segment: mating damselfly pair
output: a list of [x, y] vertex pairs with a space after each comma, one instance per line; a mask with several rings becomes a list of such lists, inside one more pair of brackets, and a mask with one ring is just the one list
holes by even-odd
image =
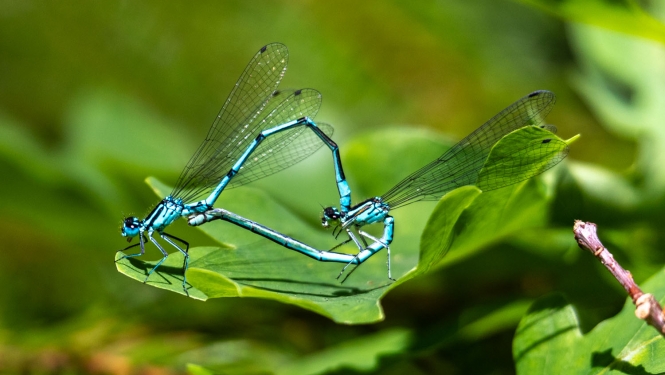
[[[144, 255], [146, 242], [152, 242], [164, 256], [147, 272], [144, 282], [168, 258], [168, 253], [155, 237], [159, 237], [184, 255], [182, 288], [188, 295], [186, 275], [189, 259], [187, 242], [165, 232], [166, 228], [179, 217], [188, 217], [188, 223], [194, 226], [217, 220], [224, 220], [251, 231], [290, 249], [320, 261], [345, 263], [337, 278], [352, 264], [358, 265], [385, 248], [387, 253], [388, 276], [391, 280], [390, 247], [394, 233], [394, 218], [389, 215], [390, 211], [421, 200], [437, 200], [453, 189], [467, 185], [475, 185], [484, 191], [501, 188], [540, 174], [563, 160], [568, 152], [567, 144], [556, 137], [521, 143], [494, 168], [483, 169], [493, 147], [504, 137], [527, 126], [554, 133], [556, 127], [542, 124], [555, 103], [555, 95], [548, 91], [536, 91], [513, 103], [433, 161], [412, 173], [382, 195], [351, 205], [351, 192], [343, 170], [338, 146], [331, 138], [334, 129], [329, 125], [312, 121], [321, 106], [321, 94], [314, 89], [281, 90], [277, 88], [287, 68], [288, 51], [285, 45], [274, 43], [262, 47], [248, 64], [213, 123], [206, 137], [181, 174], [172, 192], [165, 198], [143, 219], [132, 217], [124, 219], [121, 232], [129, 241], [138, 236], [139, 242], [127, 247], [123, 251], [139, 246], [139, 252], [122, 256], [119, 260]], [[339, 207], [328, 207], [323, 210], [322, 225], [328, 227], [334, 224], [333, 236], [345, 232], [347, 237], [340, 245], [352, 241], [359, 250], [354, 254], [333, 252], [339, 245], [329, 250], [320, 250], [232, 212], [213, 206], [224, 189], [240, 186], [280, 171], [301, 161], [324, 145], [332, 151], [336, 182], [340, 198]], [[363, 225], [383, 223], [383, 233], [379, 239], [362, 230]]]

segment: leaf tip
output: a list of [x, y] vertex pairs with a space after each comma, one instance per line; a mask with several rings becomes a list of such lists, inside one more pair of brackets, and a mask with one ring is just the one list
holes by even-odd
[[581, 136], [581, 134], [578, 134], [572, 137], [567, 140], [565, 140], [565, 143], [569, 145], [573, 143], [578, 140]]

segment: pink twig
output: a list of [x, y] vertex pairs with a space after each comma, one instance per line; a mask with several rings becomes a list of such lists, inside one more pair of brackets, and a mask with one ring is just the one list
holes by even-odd
[[596, 224], [577, 220], [574, 225], [573, 231], [577, 242], [580, 247], [588, 250], [601, 261], [601, 262], [612, 274], [626, 290], [636, 306], [635, 314], [640, 319], [644, 320], [650, 325], [657, 329], [659, 333], [665, 337], [665, 318], [662, 307], [652, 295], [643, 293], [634, 281], [630, 272], [621, 267], [614, 258], [612, 254], [605, 248], [598, 238], [596, 231], [597, 228]]

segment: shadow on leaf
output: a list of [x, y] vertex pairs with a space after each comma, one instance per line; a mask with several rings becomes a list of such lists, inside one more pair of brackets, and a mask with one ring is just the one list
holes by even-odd
[[[370, 293], [370, 292], [387, 287], [391, 284], [387, 284], [367, 289], [363, 289], [356, 287], [347, 287], [330, 283], [312, 282], [283, 279], [259, 278], [231, 278], [240, 284], [262, 290], [280, 293], [286, 293], [298, 295], [331, 298], [335, 298], [346, 297]], [[330, 293], [325, 293], [321, 292], [317, 293], [298, 291], [287, 286], [300, 286], [326, 288], [332, 289]], [[284, 288], [276, 287], [269, 287], [258, 284], [262, 282], [283, 284]]]
[[636, 366], [626, 361], [619, 359], [612, 355], [610, 348], [601, 352], [593, 352], [591, 356], [591, 367], [596, 368], [598, 367], [610, 370], [616, 370], [631, 375], [653, 375], [654, 373], [647, 372], [643, 365]]

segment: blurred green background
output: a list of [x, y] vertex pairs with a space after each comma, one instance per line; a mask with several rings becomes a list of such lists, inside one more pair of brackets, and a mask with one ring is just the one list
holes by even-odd
[[[1, 372], [44, 373], [154, 374], [205, 373], [204, 367], [220, 373], [391, 373], [512, 374], [511, 340], [517, 323], [532, 300], [554, 291], [561, 291], [577, 306], [586, 330], [618, 311], [626, 296], [595, 260], [577, 249], [570, 231], [574, 218], [597, 222], [616, 255], [640, 282], [660, 268], [665, 258], [657, 246], [662, 238], [665, 150], [665, 74], [662, 23], [665, 11], [650, 3], [583, 1], [396, 1], [156, 2], [36, 2], [0, 1], [0, 170], [3, 177], [0, 213], [3, 259], [0, 268], [0, 368]], [[537, 88], [555, 91], [559, 102], [548, 118], [565, 138], [581, 133], [560, 173], [548, 223], [539, 233], [516, 233], [475, 255], [403, 284], [382, 299], [386, 320], [373, 325], [343, 326], [312, 312], [269, 300], [229, 298], [200, 302], [138, 283], [115, 271], [114, 252], [127, 245], [118, 232], [124, 215], [144, 215], [159, 200], [143, 181], [149, 175], [172, 184], [200, 141], [245, 65], [261, 46], [278, 40], [290, 48], [289, 68], [281, 87], [314, 87], [323, 93], [324, 104], [316, 119], [334, 124], [341, 149], [358, 137], [396, 127], [431, 130], [456, 141], [514, 101]], [[328, 155], [322, 151], [296, 167], [252, 184], [315, 226], [321, 205], [334, 205], [336, 193]], [[213, 240], [179, 221], [172, 231], [195, 246], [216, 244]], [[360, 190], [354, 199], [380, 193]], [[482, 323], [464, 331], [470, 322]], [[494, 320], [479, 320], [491, 313]]]

